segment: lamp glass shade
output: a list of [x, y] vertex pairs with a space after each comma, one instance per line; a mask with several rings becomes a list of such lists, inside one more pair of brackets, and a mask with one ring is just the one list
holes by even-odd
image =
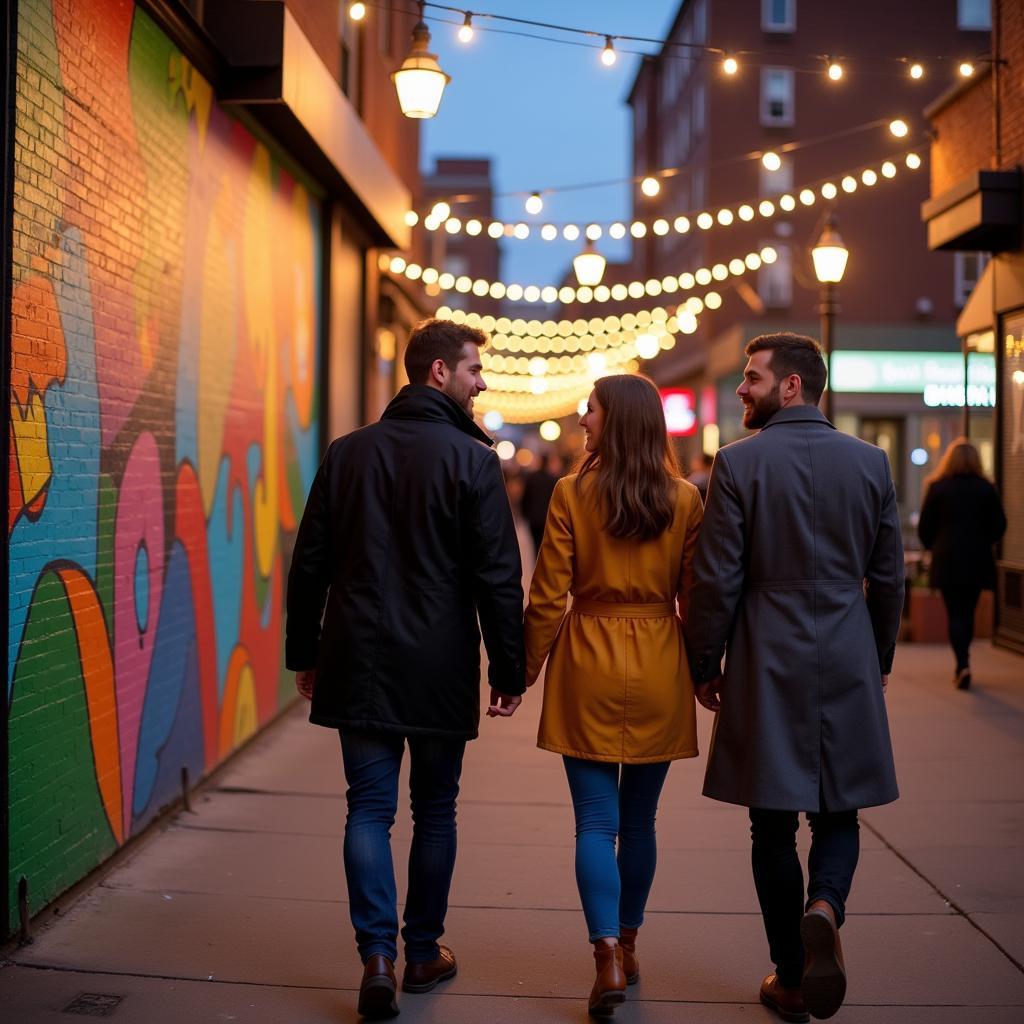
[[842, 280], [848, 260], [849, 252], [838, 232], [832, 223], [827, 223], [812, 251], [812, 258], [817, 279], [822, 284], [838, 284]]
[[440, 69], [435, 55], [428, 52], [430, 36], [425, 24], [421, 23], [414, 28], [410, 52], [401, 65], [391, 76], [396, 88], [399, 102], [403, 115], [417, 119], [433, 118], [437, 113], [445, 86], [452, 79]]
[[606, 264], [606, 258], [589, 245], [573, 259], [573, 264], [576, 276], [580, 286], [593, 287], [601, 283]]

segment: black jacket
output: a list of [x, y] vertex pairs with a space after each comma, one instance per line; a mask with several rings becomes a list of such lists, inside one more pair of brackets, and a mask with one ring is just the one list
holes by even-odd
[[498, 458], [490, 448], [491, 440], [455, 402], [427, 385], [409, 385], [394, 398], [380, 421], [333, 441], [314, 481], [299, 529], [288, 581], [286, 661], [289, 670], [317, 669], [310, 720], [323, 726], [474, 738], [479, 724], [480, 622], [488, 655], [490, 685], [509, 696], [525, 690], [522, 621], [523, 599], [520, 552]]
[[982, 589], [993, 589], [996, 577], [993, 547], [1006, 530], [1006, 519], [996, 488], [985, 478], [974, 475], [956, 475], [935, 481], [928, 489], [919, 518], [918, 533], [923, 545], [932, 552], [931, 585], [940, 589], [957, 586], [970, 586]]

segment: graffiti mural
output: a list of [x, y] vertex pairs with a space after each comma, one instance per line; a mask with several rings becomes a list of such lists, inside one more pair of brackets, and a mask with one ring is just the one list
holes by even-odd
[[291, 542], [318, 457], [317, 337], [320, 318], [320, 203], [256, 135], [217, 103], [210, 86], [145, 13], [124, 0], [21, 0], [19, 5], [17, 133], [10, 412], [8, 697], [11, 900], [19, 878], [26, 877], [35, 911], [105, 858], [179, 793], [183, 767], [194, 781], [275, 715], [290, 691], [283, 670], [283, 587]]

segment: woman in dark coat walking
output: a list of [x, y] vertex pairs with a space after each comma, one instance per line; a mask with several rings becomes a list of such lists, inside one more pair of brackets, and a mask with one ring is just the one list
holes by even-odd
[[956, 658], [955, 685], [960, 689], [970, 688], [969, 646], [972, 640], [975, 610], [981, 591], [995, 587], [995, 566], [993, 548], [1006, 529], [1006, 518], [996, 489], [983, 474], [978, 450], [964, 437], [953, 440], [944, 454], [935, 473], [930, 477], [918, 525], [918, 533], [923, 545], [931, 552], [931, 585], [941, 592], [948, 615], [949, 637]]

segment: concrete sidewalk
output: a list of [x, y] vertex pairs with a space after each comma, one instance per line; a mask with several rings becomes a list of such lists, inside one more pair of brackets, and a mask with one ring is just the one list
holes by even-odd
[[[187, 1021], [300, 1022], [354, 1021], [359, 968], [349, 927], [340, 853], [345, 806], [337, 736], [307, 724], [298, 706], [252, 745], [196, 800], [37, 935], [33, 946], [11, 950], [0, 974], [0, 1018], [13, 1024], [67, 1020], [65, 1008], [80, 994], [120, 997], [109, 1019], [146, 1024]], [[1008, 1024], [1024, 1020], [1024, 659], [979, 643], [975, 658], [975, 690], [958, 694], [949, 685], [951, 657], [944, 647], [901, 646], [889, 698], [902, 794], [897, 804], [863, 813], [862, 856], [844, 936], [850, 979], [848, 1002], [836, 1019], [847, 1023]], [[401, 996], [402, 1020], [424, 1022], [583, 1022], [593, 966], [574, 883], [572, 815], [560, 760], [533, 746], [540, 694], [532, 693], [514, 720], [482, 722], [482, 738], [469, 746], [460, 809], [460, 849], [446, 937], [460, 959], [460, 975], [429, 996]], [[615, 1017], [622, 1022], [769, 1022], [776, 1019], [757, 1003], [758, 983], [770, 967], [749, 868], [746, 812], [699, 797], [704, 757], [674, 764], [661, 805], [659, 869], [639, 947], [645, 976]], [[394, 829], [400, 888], [410, 831], [406, 812]], [[701, 713], [703, 749], [711, 717]]]

